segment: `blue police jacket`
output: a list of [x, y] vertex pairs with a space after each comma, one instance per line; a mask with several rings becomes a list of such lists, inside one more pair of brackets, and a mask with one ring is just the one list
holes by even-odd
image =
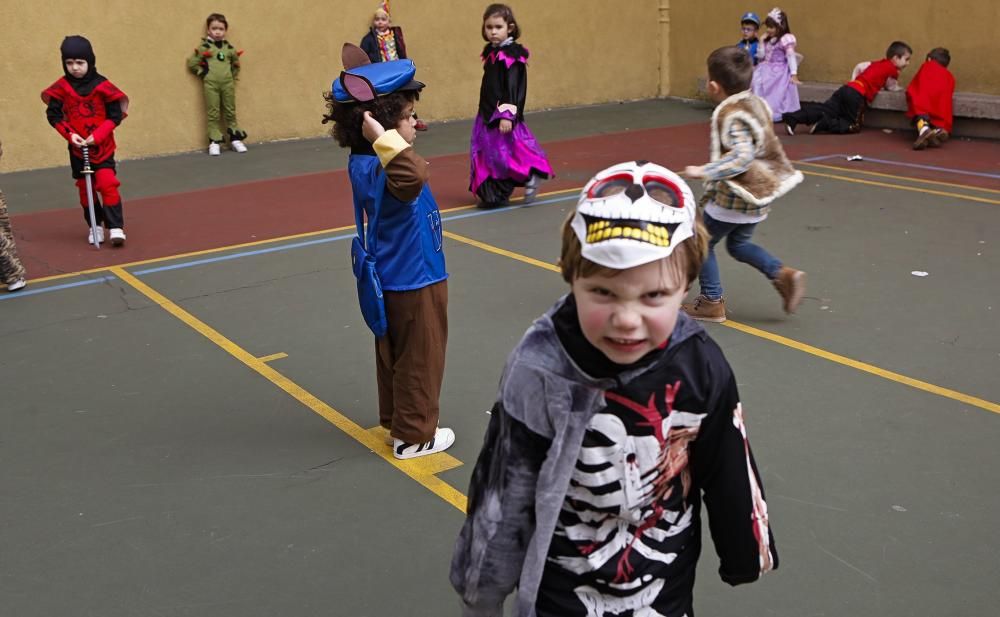
[[[383, 289], [390, 291], [404, 291], [420, 289], [448, 278], [443, 249], [443, 235], [440, 213], [429, 187], [426, 183], [417, 198], [407, 203], [397, 199], [388, 190], [384, 190], [377, 224], [375, 250], [376, 267]], [[354, 203], [361, 206], [370, 220], [374, 215], [374, 200], [379, 183], [385, 183], [385, 172], [373, 150], [372, 154], [352, 152], [349, 158], [348, 170], [353, 192]]]

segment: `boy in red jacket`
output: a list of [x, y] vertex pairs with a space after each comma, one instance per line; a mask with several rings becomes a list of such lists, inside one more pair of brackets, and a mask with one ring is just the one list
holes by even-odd
[[948, 139], [952, 129], [953, 117], [952, 102], [955, 86], [955, 78], [948, 69], [950, 62], [950, 54], [947, 49], [939, 47], [931, 50], [906, 90], [908, 108], [907, 115], [913, 122], [918, 134], [912, 147], [918, 151], [930, 146], [938, 146]]
[[[91, 168], [94, 172], [94, 191], [100, 195], [101, 200], [94, 199], [97, 237], [97, 243], [104, 241], [104, 225], [108, 228], [112, 246], [121, 246], [125, 241], [122, 201], [118, 189], [120, 182], [116, 177], [115, 146], [113, 131], [127, 115], [128, 97], [103, 76], [96, 72], [94, 53], [90, 42], [82, 36], [67, 36], [61, 46], [62, 63], [65, 75], [42, 92], [41, 97], [47, 108], [46, 115], [50, 124], [69, 144], [71, 170], [79, 191], [84, 218], [90, 228], [86, 183], [84, 178], [82, 146], [88, 146]], [[88, 236], [88, 242], [94, 244], [93, 229]]]
[[784, 113], [782, 116], [788, 135], [794, 135], [797, 124], [808, 124], [813, 125], [809, 132], [848, 133], [857, 133], [861, 129], [865, 109], [873, 100], [889, 79], [898, 79], [900, 71], [908, 65], [912, 54], [910, 46], [901, 41], [895, 41], [887, 49], [885, 59], [871, 62], [869, 66], [848, 83], [840, 87], [828, 100], [822, 103], [806, 103], [798, 112]]

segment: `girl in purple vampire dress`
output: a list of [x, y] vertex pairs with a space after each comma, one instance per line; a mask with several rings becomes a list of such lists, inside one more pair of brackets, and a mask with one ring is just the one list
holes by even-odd
[[777, 7], [769, 12], [764, 24], [766, 34], [761, 38], [757, 48], [757, 56], [760, 61], [753, 73], [751, 91], [765, 100], [771, 108], [773, 121], [780, 121], [783, 113], [791, 113], [800, 109], [800, 101], [797, 86], [801, 83], [797, 76], [797, 72], [801, 57], [796, 51], [796, 39], [790, 30], [787, 14]]
[[471, 138], [471, 170], [470, 189], [477, 197], [480, 207], [488, 208], [506, 205], [515, 187], [525, 186], [524, 203], [530, 203], [537, 193], [539, 181], [553, 177], [552, 169], [544, 153], [524, 121], [524, 110], [527, 86], [526, 65], [529, 53], [527, 49], [514, 41], [520, 36], [521, 28], [516, 24], [511, 8], [503, 4], [490, 4], [484, 13], [482, 35], [488, 43], [481, 54], [484, 67], [478, 110]]

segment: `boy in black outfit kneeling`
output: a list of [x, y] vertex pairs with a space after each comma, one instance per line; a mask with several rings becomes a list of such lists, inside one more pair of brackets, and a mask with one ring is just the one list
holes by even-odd
[[883, 89], [890, 79], [898, 79], [900, 73], [909, 63], [912, 53], [910, 46], [901, 41], [894, 41], [888, 48], [884, 59], [873, 62], [852, 80], [839, 88], [828, 100], [822, 103], [804, 103], [799, 111], [781, 114], [788, 135], [794, 135], [797, 124], [809, 124], [811, 133], [823, 132], [844, 134], [860, 132], [863, 123], [864, 111], [874, 100], [879, 91]]

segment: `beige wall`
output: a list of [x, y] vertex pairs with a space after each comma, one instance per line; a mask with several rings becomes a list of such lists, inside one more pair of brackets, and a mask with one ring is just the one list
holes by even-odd
[[[897, 39], [907, 42], [914, 50], [914, 60], [902, 75], [901, 84], [908, 83], [929, 49], [939, 46], [948, 48], [952, 56], [951, 69], [956, 77], [958, 90], [1000, 95], [1000, 71], [997, 59], [997, 27], [1000, 22], [1000, 0], [845, 0], [825, 2], [814, 0], [783, 0], [780, 5], [787, 13], [792, 30], [799, 42], [798, 50], [806, 57], [799, 74], [801, 79], [811, 81], [840, 82], [849, 79], [851, 70], [857, 62], [883, 57], [889, 43]], [[671, 0], [670, 69], [671, 95], [694, 96], [697, 90], [697, 79], [705, 74], [705, 59], [712, 49], [739, 41], [739, 17], [747, 10], [754, 10], [763, 18], [774, 4], [757, 4], [743, 0]]]
[[[324, 110], [321, 96], [340, 69], [340, 47], [344, 41], [360, 42], [375, 2], [371, 0], [220, 0], [210, 3], [197, 0], [104, 0], [100, 17], [79, 11], [79, 1], [0, 0], [0, 135], [6, 148], [2, 171], [66, 165], [65, 144], [46, 123], [38, 92], [61, 75], [58, 47], [64, 35], [81, 33], [94, 42], [98, 68], [131, 96], [130, 116], [116, 134], [122, 159], [201, 149], [205, 145], [201, 82], [185, 71], [184, 60], [203, 36], [203, 19], [211, 10], [225, 13], [230, 21], [230, 39], [245, 53], [238, 93], [239, 117], [252, 142], [319, 136], [328, 130], [319, 121]], [[658, 95], [694, 96], [709, 51], [739, 39], [738, 16], [749, 7], [765, 14], [770, 5], [755, 6], [743, 0], [536, 0], [512, 4], [525, 33], [521, 41], [531, 49], [529, 110], [654, 97]], [[889, 42], [898, 37], [912, 44], [918, 60], [934, 45], [950, 47], [959, 90], [1000, 94], [995, 45], [1000, 9], [999, 0], [910, 0], [818, 2], [814, 0], [783, 1], [806, 59], [800, 74], [804, 80], [843, 81], [856, 62], [881, 56]], [[418, 78], [428, 84], [418, 108], [425, 120], [468, 118], [475, 112], [481, 75], [481, 16], [487, 2], [476, 0], [392, 0], [393, 19], [405, 29], [409, 51], [418, 66]], [[915, 73], [915, 65], [904, 73], [904, 84]]]
[[[194, 0], [104, 0], [99, 15], [80, 10], [79, 1], [0, 0], [0, 77], [0, 134], [5, 150], [2, 171], [66, 165], [66, 143], [48, 126], [38, 93], [62, 74], [58, 49], [65, 34], [87, 35], [95, 47], [98, 70], [131, 96], [130, 116], [116, 133], [121, 159], [199, 149], [205, 146], [201, 83], [186, 71], [184, 61], [204, 34], [204, 18], [212, 11], [224, 12], [230, 23], [229, 39], [245, 52], [237, 99], [240, 121], [252, 142], [318, 136], [328, 131], [320, 122], [324, 108], [321, 96], [340, 69], [340, 49], [343, 41], [360, 42], [377, 1], [369, 0], [217, 0], [211, 3]], [[654, 97], [658, 93], [660, 60], [656, 0], [535, 0], [512, 4], [525, 33], [521, 42], [531, 49], [529, 109]], [[409, 53], [418, 66], [418, 78], [428, 84], [418, 108], [425, 120], [471, 117], [475, 112], [482, 69], [477, 55], [484, 44], [479, 33], [485, 2], [468, 0], [392, 0], [394, 22], [404, 27]]]

